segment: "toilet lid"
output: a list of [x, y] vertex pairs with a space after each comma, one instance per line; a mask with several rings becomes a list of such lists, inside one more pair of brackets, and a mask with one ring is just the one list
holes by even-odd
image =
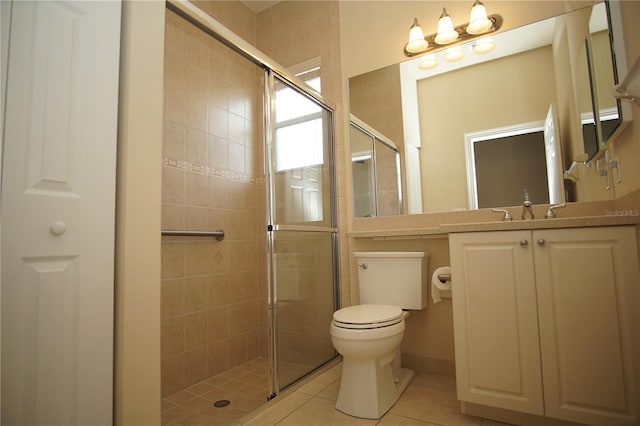
[[364, 305], [357, 305], [341, 309], [333, 313], [333, 322], [335, 326], [343, 328], [356, 329], [365, 329], [387, 327], [399, 323], [403, 321], [403, 314], [402, 309], [396, 306], [386, 305], [378, 305], [366, 304]]

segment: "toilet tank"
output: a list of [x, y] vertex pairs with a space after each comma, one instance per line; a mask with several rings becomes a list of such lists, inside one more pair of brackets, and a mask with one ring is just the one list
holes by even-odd
[[394, 305], [403, 309], [418, 310], [424, 309], [427, 305], [427, 271], [428, 255], [422, 252], [354, 252], [358, 267], [360, 304], [379, 304]]

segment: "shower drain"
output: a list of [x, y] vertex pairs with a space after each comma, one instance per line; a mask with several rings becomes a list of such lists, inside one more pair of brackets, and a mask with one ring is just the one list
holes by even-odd
[[227, 406], [230, 405], [231, 402], [228, 400], [222, 399], [224, 400], [219, 400], [214, 402], [213, 405], [214, 407], [218, 408], [222, 408]]

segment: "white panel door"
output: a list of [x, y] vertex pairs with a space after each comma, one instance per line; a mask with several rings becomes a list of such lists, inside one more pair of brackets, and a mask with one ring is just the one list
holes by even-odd
[[2, 197], [2, 425], [112, 425], [114, 220], [120, 20], [120, 3], [116, 1], [19, 1], [13, 3], [7, 81]]
[[452, 297], [453, 305], [456, 375], [458, 400], [534, 414], [543, 414], [542, 380], [538, 338], [538, 326], [533, 258], [529, 232], [525, 231], [492, 232], [455, 234], [450, 235], [450, 257], [452, 273]]
[[538, 302], [540, 318], [540, 337], [544, 379], [545, 411], [547, 416], [593, 425], [637, 425], [639, 420], [638, 411], [638, 372], [637, 346], [640, 339], [637, 306], [640, 295], [640, 275], [637, 261], [638, 257], [634, 227], [608, 227], [585, 229], [545, 230], [534, 232]]

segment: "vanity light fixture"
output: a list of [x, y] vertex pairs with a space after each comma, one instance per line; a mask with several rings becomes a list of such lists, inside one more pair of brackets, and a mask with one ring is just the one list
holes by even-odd
[[439, 20], [437, 33], [425, 36], [415, 17], [410, 30], [409, 40], [404, 49], [404, 54], [408, 57], [412, 57], [432, 51], [453, 43], [457, 44], [474, 39], [488, 33], [494, 32], [501, 28], [503, 20], [500, 15], [494, 14], [487, 16], [484, 4], [480, 0], [475, 0], [471, 10], [469, 23], [454, 27], [452, 20], [444, 7]]

